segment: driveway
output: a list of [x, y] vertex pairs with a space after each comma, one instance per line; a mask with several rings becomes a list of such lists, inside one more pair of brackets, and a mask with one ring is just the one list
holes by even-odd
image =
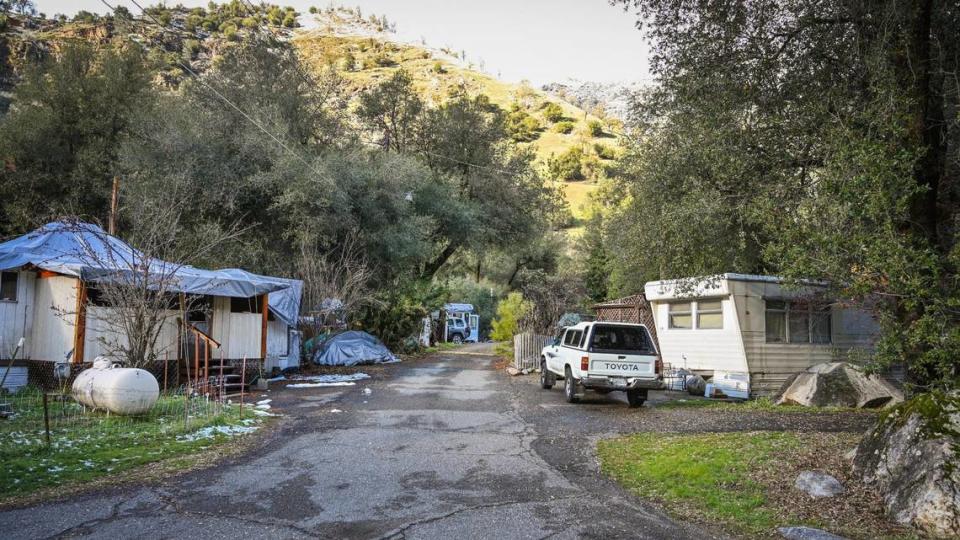
[[197, 538], [549, 538], [706, 538], [711, 534], [672, 520], [599, 475], [593, 449], [596, 438], [634, 431], [645, 415], [656, 416], [656, 408], [627, 409], [625, 403], [603, 396], [579, 406], [566, 405], [559, 390], [540, 391], [529, 377], [512, 379], [493, 369], [488, 347], [477, 346], [387, 368], [382, 376], [353, 387], [285, 390], [271, 394], [286, 416], [282, 425], [254, 450], [214, 468], [193, 472], [157, 485], [119, 487], [37, 506], [0, 512], [0, 529], [4, 538], [85, 537]]

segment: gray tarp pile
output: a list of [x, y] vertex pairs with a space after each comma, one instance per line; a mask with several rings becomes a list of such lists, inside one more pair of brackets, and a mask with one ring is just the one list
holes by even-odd
[[387, 363], [399, 361], [379, 339], [365, 332], [359, 331], [348, 331], [329, 338], [315, 352], [313, 356], [313, 363], [319, 365], [328, 365], [351, 366], [364, 364]]

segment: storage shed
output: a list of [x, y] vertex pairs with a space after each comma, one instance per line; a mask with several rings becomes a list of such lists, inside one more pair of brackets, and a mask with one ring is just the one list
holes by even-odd
[[[193, 309], [183, 312], [171, 301], [155, 350], [158, 356], [179, 360], [190, 370], [199, 370], [201, 361], [218, 362], [222, 355], [227, 365], [245, 357], [252, 365], [265, 360], [269, 369], [271, 356], [279, 367], [289, 362], [291, 333], [296, 330], [302, 282], [259, 275], [236, 269], [208, 270], [147, 258], [119, 239], [88, 223], [60, 221], [48, 224], [33, 232], [0, 245], [0, 364], [9, 359], [17, 342], [24, 337], [24, 346], [17, 357], [16, 366], [28, 368], [33, 382], [46, 382], [56, 362], [80, 364], [109, 353], [104, 342], [121, 342], [125, 338], [108, 322], [113, 308], [98, 302], [96, 296], [97, 284], [119, 279], [135, 269], [169, 273], [171, 282], [168, 290], [184, 298], [190, 296]], [[299, 355], [296, 346], [293, 350], [298, 361]]]
[[875, 343], [878, 330], [876, 322], [868, 312], [834, 302], [826, 294], [827, 288], [823, 282], [807, 282], [798, 287], [785, 287], [783, 279], [772, 276], [748, 275], [727, 273], [719, 276], [649, 282], [645, 284], [645, 296], [650, 302], [663, 360], [677, 368], [685, 368], [709, 377], [722, 374], [748, 375], [751, 396], [769, 395], [777, 391], [790, 376], [814, 364], [847, 359], [853, 350], [871, 351]]

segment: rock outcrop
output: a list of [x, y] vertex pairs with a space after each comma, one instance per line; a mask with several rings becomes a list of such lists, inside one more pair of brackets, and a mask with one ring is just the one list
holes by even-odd
[[960, 394], [929, 393], [920, 395], [895, 407], [881, 416], [877, 424], [861, 441], [854, 459], [854, 473], [866, 484], [872, 486], [884, 496], [885, 511], [891, 519], [901, 524], [913, 526], [932, 536], [960, 538]]
[[833, 362], [814, 365], [799, 373], [787, 381], [776, 400], [776, 404], [787, 404], [822, 407], [827, 406], [869, 408], [879, 408], [895, 404], [903, 401], [903, 395], [897, 388], [877, 375], [868, 375], [856, 366], [845, 362]]

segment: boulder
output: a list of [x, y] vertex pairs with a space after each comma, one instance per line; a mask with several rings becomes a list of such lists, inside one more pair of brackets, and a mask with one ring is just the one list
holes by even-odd
[[776, 530], [785, 538], [789, 540], [846, 540], [845, 538], [828, 532], [823, 530], [805, 526], [794, 526], [790, 527], [781, 527]]
[[521, 374], [521, 370], [513, 366], [507, 366], [506, 371], [509, 375], [513, 376], [517, 376]]
[[776, 530], [785, 538], [789, 540], [846, 540], [845, 538], [819, 529], [803, 526], [794, 526], [790, 527], [781, 527]]
[[871, 486], [884, 496], [884, 505], [887, 516], [898, 523], [913, 526], [932, 536], [960, 538], [960, 394], [927, 393], [919, 395], [883, 414], [876, 425], [868, 432], [858, 446], [854, 462], [854, 473], [864, 484]]
[[857, 366], [844, 362], [831, 362], [814, 365], [799, 373], [786, 382], [775, 401], [778, 404], [787, 404], [824, 407], [828, 406], [866, 408], [879, 408], [903, 402], [903, 395], [897, 388], [877, 375], [867, 375]]
[[812, 471], [808, 470], [800, 472], [795, 481], [795, 488], [804, 492], [814, 498], [834, 497], [843, 493], [844, 489], [841, 483], [834, 477], [828, 474], [817, 471]]

